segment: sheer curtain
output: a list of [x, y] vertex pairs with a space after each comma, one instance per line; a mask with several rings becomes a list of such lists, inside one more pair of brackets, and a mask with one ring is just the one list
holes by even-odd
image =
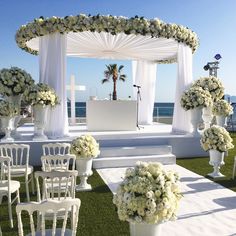
[[[153, 112], [155, 97], [156, 70], [157, 68], [156, 63], [155, 63], [148, 61], [140, 60], [138, 61], [134, 61], [132, 62], [133, 82], [135, 84], [141, 86], [141, 101], [139, 101], [139, 107], [138, 118], [139, 124], [152, 124], [153, 118]], [[137, 91], [135, 87], [134, 90], [134, 95], [136, 98]]]
[[59, 138], [68, 135], [68, 120], [67, 107], [66, 84], [66, 47], [67, 39], [65, 35], [58, 33], [42, 36], [39, 41], [39, 70], [40, 77], [39, 81], [47, 84], [53, 88], [56, 92], [59, 97], [60, 101], [60, 105], [58, 105], [54, 108], [50, 109], [48, 116], [48, 122], [45, 130], [48, 137], [53, 138]]
[[175, 132], [185, 133], [186, 132], [191, 132], [190, 113], [185, 111], [181, 106], [180, 103], [181, 96], [184, 90], [186, 90], [191, 84], [193, 80], [192, 75], [192, 50], [187, 45], [183, 44], [179, 44], [178, 49], [178, 73], [176, 87], [175, 102], [174, 109], [174, 113], [172, 127], [172, 131]]

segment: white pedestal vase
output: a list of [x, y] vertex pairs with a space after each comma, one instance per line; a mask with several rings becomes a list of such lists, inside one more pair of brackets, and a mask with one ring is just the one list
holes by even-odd
[[5, 133], [5, 135], [1, 140], [1, 142], [14, 142], [14, 138], [12, 137], [11, 136], [11, 131], [13, 126], [14, 118], [12, 117], [1, 117], [1, 124], [3, 129]]
[[224, 127], [226, 125], [226, 121], [227, 117], [223, 116], [216, 116], [216, 121], [217, 125], [218, 125], [222, 127]]
[[[11, 134], [13, 138], [14, 136], [14, 139], [21, 139], [22, 136], [21, 135], [17, 130], [18, 125], [22, 117], [20, 114], [16, 116], [15, 116], [13, 121], [12, 124], [12, 129]], [[20, 95], [16, 95], [8, 96], [7, 95], [6, 100], [10, 102], [20, 109], [21, 109], [22, 94], [18, 94]]]
[[207, 129], [211, 127], [211, 123], [213, 118], [212, 111], [212, 107], [210, 106], [211, 107], [206, 107], [202, 108], [202, 118], [204, 122], [204, 129]]
[[161, 228], [162, 224], [156, 224], [138, 223], [133, 223], [131, 222], [129, 223], [130, 227], [130, 236], [160, 236], [161, 234]]
[[79, 158], [77, 159], [76, 160], [76, 168], [78, 172], [78, 174], [80, 178], [80, 184], [76, 186], [76, 191], [90, 191], [92, 189], [91, 185], [87, 183], [87, 178], [93, 174], [92, 169], [92, 162], [93, 158]]
[[199, 135], [198, 130], [198, 126], [200, 122], [202, 114], [202, 109], [200, 108], [197, 108], [190, 110], [191, 114], [190, 113], [191, 117], [191, 121], [192, 127], [193, 129], [192, 134], [196, 136], [197, 135]]
[[210, 158], [209, 164], [212, 166], [213, 166], [214, 170], [213, 172], [208, 174], [208, 176], [212, 177], [213, 178], [219, 178], [224, 177], [224, 175], [220, 173], [220, 167], [225, 164], [224, 161], [224, 154], [225, 154], [224, 152], [220, 152], [216, 150], [209, 150]]
[[33, 140], [35, 141], [39, 141], [46, 140], [48, 139], [46, 135], [44, 134], [44, 130], [46, 125], [47, 119], [47, 115], [49, 108], [49, 106], [38, 105], [34, 105], [33, 107], [34, 121], [34, 133]]

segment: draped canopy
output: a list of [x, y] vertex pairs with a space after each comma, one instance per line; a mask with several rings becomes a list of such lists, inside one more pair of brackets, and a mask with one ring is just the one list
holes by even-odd
[[61, 99], [61, 103], [59, 107], [51, 112], [48, 130], [52, 137], [60, 137], [66, 134], [68, 125], [67, 120], [65, 77], [65, 57], [70, 56], [90, 58], [107, 59], [133, 60], [133, 82], [140, 85], [143, 90], [140, 105], [139, 121], [144, 124], [150, 124], [152, 121], [152, 114], [155, 97], [156, 67], [156, 63], [167, 63], [178, 62], [178, 75], [176, 89], [176, 96], [173, 129], [187, 132], [191, 132], [189, 117], [180, 106], [179, 99], [181, 93], [188, 87], [192, 80], [192, 53], [197, 49], [198, 41], [196, 34], [189, 29], [175, 24], [166, 24], [158, 19], [148, 20], [142, 17], [126, 18], [122, 17], [104, 16], [91, 16], [79, 15], [62, 18], [54, 17], [45, 19], [43, 18], [35, 19], [34, 22], [20, 28], [16, 35], [17, 44], [23, 49], [33, 54], [39, 54], [40, 74], [40, 82], [44, 82], [53, 87]]

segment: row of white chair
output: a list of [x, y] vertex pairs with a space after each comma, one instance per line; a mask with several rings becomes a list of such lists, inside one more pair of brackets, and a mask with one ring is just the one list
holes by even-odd
[[[76, 178], [78, 174], [77, 170], [61, 171], [55, 171], [53, 170], [49, 172], [41, 171], [35, 172], [36, 183], [37, 191], [37, 202], [22, 203], [18, 203], [16, 209], [18, 221], [18, 227], [19, 235], [22, 236], [24, 235], [23, 230], [23, 226], [21, 216], [21, 211], [27, 211], [29, 215], [30, 221], [30, 226], [32, 235], [53, 235], [76, 235], [78, 218], [80, 205], [81, 204], [80, 200], [75, 198], [75, 188]], [[45, 220], [53, 222], [51, 229], [46, 229], [45, 224]], [[71, 226], [71, 230], [66, 228], [68, 218], [70, 218]], [[63, 220], [62, 228], [57, 228], [57, 221]], [[33, 217], [33, 212], [37, 212], [37, 223], [34, 222]]]
[[[32, 191], [34, 194], [34, 186], [33, 167], [29, 165], [29, 156], [30, 146], [26, 144], [5, 144], [0, 146], [0, 156], [1, 174], [0, 179], [0, 204], [4, 195], [8, 197], [8, 205], [10, 224], [13, 228], [12, 209], [12, 205], [15, 201], [20, 202], [19, 192], [20, 186], [20, 181], [11, 180], [12, 177], [19, 177], [24, 176], [26, 189], [27, 201], [30, 201], [29, 186], [29, 182], [33, 183], [32, 184]], [[69, 171], [69, 165], [72, 164], [72, 170], [76, 169], [75, 168], [75, 155], [69, 155], [70, 145], [69, 143], [54, 143], [50, 144], [43, 145], [43, 152], [44, 156], [41, 157], [42, 163], [42, 171], [54, 171], [58, 170], [63, 171]], [[16, 198], [12, 199], [11, 195], [16, 192]], [[74, 183], [75, 185], [76, 180], [75, 178]], [[54, 155], [59, 154], [61, 155]], [[39, 201], [39, 194], [38, 199]]]

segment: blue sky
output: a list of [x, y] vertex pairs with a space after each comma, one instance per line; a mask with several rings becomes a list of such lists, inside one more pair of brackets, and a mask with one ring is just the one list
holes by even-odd
[[[0, 6], [1, 11], [0, 18], [0, 68], [13, 66], [17, 66], [26, 69], [38, 82], [38, 57], [29, 54], [18, 48], [15, 42], [15, 33], [20, 26], [27, 23], [40, 16], [50, 17], [51, 16], [58, 16], [75, 15], [81, 13], [89, 14], [93, 15], [98, 14], [110, 14], [118, 16], [120, 15], [131, 17], [136, 15], [151, 18], [157, 17], [169, 23], [175, 23], [187, 26], [196, 32], [200, 39], [200, 45], [193, 59], [193, 74], [194, 80], [209, 73], [202, 69], [206, 62], [211, 61], [216, 53], [220, 53], [222, 58], [218, 75], [224, 83], [227, 94], [236, 95], [236, 78], [235, 74], [236, 58], [236, 13], [236, 0], [221, 1], [211, 0], [144, 0], [135, 0], [131, 1], [123, 0], [116, 1], [112, 0], [40, 0], [26, 0], [22, 1], [16, 0], [0, 0]], [[71, 74], [75, 74], [77, 83], [86, 86], [87, 90], [77, 95], [77, 100], [82, 101], [86, 100], [88, 96], [97, 93], [99, 98], [106, 98], [112, 90], [112, 83], [101, 85], [105, 64], [116, 63], [125, 65], [124, 71], [128, 76], [127, 82], [118, 84], [118, 98], [128, 98], [132, 93], [131, 61], [114, 61], [74, 58], [67, 58], [67, 79]], [[173, 101], [174, 99], [176, 76], [177, 73], [175, 64], [171, 65], [158, 65], [157, 70], [156, 95], [156, 101], [165, 102]]]

